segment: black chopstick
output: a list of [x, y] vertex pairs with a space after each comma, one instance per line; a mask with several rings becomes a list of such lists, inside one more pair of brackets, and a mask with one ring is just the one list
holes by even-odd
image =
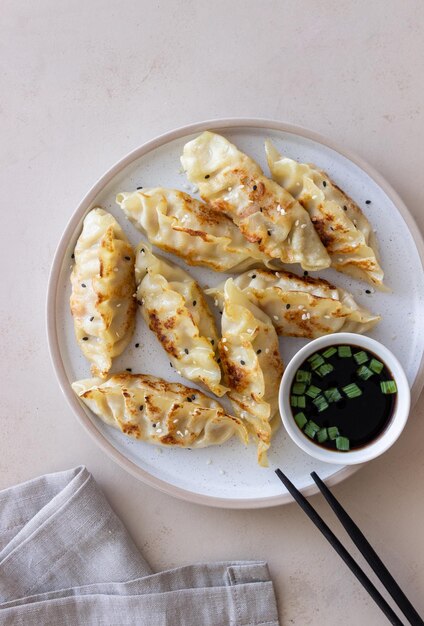
[[359, 550], [373, 570], [410, 623], [414, 626], [424, 626], [424, 622], [397, 583], [379, 557], [361, 531], [318, 475], [312, 471], [311, 476], [347, 532]]
[[389, 620], [394, 626], [405, 626], [398, 617], [364, 572], [348, 552], [316, 511], [302, 494], [296, 488], [280, 469], [276, 469], [275, 472], [295, 500], [336, 551], [367, 591]]

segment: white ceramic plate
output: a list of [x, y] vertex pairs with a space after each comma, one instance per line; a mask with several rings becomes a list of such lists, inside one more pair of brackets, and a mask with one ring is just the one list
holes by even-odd
[[[377, 232], [387, 283], [394, 293], [366, 293], [367, 286], [328, 269], [319, 275], [352, 292], [359, 303], [383, 315], [383, 322], [370, 334], [391, 349], [403, 365], [416, 399], [424, 383], [423, 357], [424, 347], [424, 276], [422, 266], [424, 245], [415, 223], [400, 199], [387, 183], [368, 165], [316, 134], [301, 128], [266, 120], [231, 119], [207, 121], [173, 131], [145, 144], [118, 163], [97, 182], [74, 213], [59, 244], [53, 263], [48, 292], [48, 336], [52, 359], [61, 387], [75, 414], [103, 449], [122, 466], [145, 483], [178, 497], [195, 502], [229, 508], [255, 508], [287, 503], [290, 498], [273, 472], [279, 465], [306, 494], [315, 492], [309, 473], [315, 469], [322, 478], [334, 484], [354, 472], [353, 468], [332, 465], [312, 459], [294, 445], [282, 427], [275, 437], [269, 457], [270, 469], [257, 467], [255, 445], [246, 449], [236, 441], [217, 447], [200, 450], [166, 450], [131, 439], [104, 424], [82, 405], [72, 392], [70, 382], [89, 377], [89, 365], [80, 352], [74, 337], [72, 320], [69, 309], [71, 256], [86, 213], [97, 204], [113, 213], [124, 228], [131, 242], [136, 245], [142, 237], [126, 220], [115, 202], [116, 192], [133, 190], [137, 187], [164, 186], [187, 190], [187, 182], [180, 170], [179, 158], [184, 143], [206, 128], [220, 132], [259, 162], [267, 173], [263, 147], [264, 138], [269, 137], [292, 158], [314, 163], [327, 172], [364, 210]], [[139, 315], [135, 336], [124, 354], [114, 362], [113, 372], [130, 367], [135, 372], [151, 373], [172, 381], [181, 379], [170, 366], [166, 355]], [[224, 276], [202, 268], [188, 268], [201, 285], [213, 286]], [[281, 351], [285, 363], [304, 344], [304, 340], [285, 338], [281, 342]]]

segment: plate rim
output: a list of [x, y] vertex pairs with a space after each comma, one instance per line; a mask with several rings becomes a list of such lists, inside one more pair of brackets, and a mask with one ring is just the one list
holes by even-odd
[[[48, 280], [46, 308], [46, 327], [49, 353], [60, 388], [77, 419], [102, 450], [114, 461], [133, 476], [149, 486], [174, 497], [193, 503], [220, 508], [235, 509], [250, 509], [265, 508], [291, 503], [292, 499], [289, 493], [261, 498], [246, 498], [238, 499], [199, 494], [171, 484], [150, 474], [147, 470], [141, 468], [116, 449], [94, 425], [91, 421], [73, 392], [66, 374], [59, 347], [56, 319], [56, 307], [58, 295], [58, 285], [63, 259], [69, 244], [69, 239], [88, 207], [97, 195], [118, 173], [137, 159], [147, 154], [158, 147], [187, 135], [210, 129], [219, 131], [231, 128], [261, 128], [265, 130], [277, 130], [301, 136], [319, 143], [333, 150], [352, 162], [360, 168], [380, 187], [393, 203], [403, 219], [414, 241], [423, 267], [424, 267], [424, 239], [412, 215], [401, 198], [383, 176], [363, 159], [332, 140], [307, 128], [272, 119], [248, 117], [231, 117], [210, 119], [181, 126], [156, 136], [130, 152], [111, 166], [94, 184], [82, 199], [70, 217], [61, 236], [54, 255]], [[424, 353], [411, 390], [411, 410], [417, 400], [424, 386]], [[344, 467], [333, 474], [326, 482], [331, 486], [335, 485], [349, 477], [364, 465]], [[304, 495], [312, 495], [318, 492], [316, 485], [311, 485], [302, 489]]]

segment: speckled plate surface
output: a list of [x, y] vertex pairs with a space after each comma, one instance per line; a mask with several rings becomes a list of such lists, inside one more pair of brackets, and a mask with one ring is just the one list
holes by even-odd
[[[69, 310], [71, 255], [80, 232], [84, 215], [95, 206], [100, 206], [114, 214], [135, 246], [142, 237], [127, 221], [114, 200], [118, 191], [130, 191], [137, 187], [165, 186], [190, 191], [192, 187], [181, 173], [179, 159], [184, 143], [206, 129], [220, 132], [259, 162], [267, 174], [263, 143], [268, 137], [290, 157], [315, 164], [326, 171], [362, 208], [376, 230], [380, 246], [386, 284], [392, 289], [392, 293], [366, 293], [368, 286], [330, 270], [319, 272], [321, 276], [352, 292], [358, 302], [383, 316], [383, 321], [369, 334], [390, 348], [402, 363], [412, 388], [413, 402], [417, 397], [424, 383], [423, 355], [424, 351], [424, 304], [423, 241], [413, 220], [401, 200], [384, 179], [363, 161], [308, 130], [273, 121], [254, 119], [212, 120], [175, 130], [145, 144], [111, 168], [93, 187], [75, 211], [58, 246], [51, 273], [48, 294], [47, 320], [50, 351], [61, 388], [77, 417], [104, 450], [122, 466], [145, 483], [178, 497], [198, 503], [231, 508], [256, 508], [282, 504], [291, 500], [272, 470], [279, 465], [306, 494], [316, 491], [309, 474], [313, 469], [334, 485], [356, 469], [326, 464], [310, 458], [293, 444], [282, 428], [275, 436], [269, 456], [270, 466], [268, 470], [257, 466], [255, 445], [244, 447], [234, 440], [222, 446], [198, 450], [166, 450], [131, 439], [104, 424], [78, 401], [69, 383], [90, 376], [89, 365], [80, 352], [74, 337], [72, 317]], [[131, 367], [134, 372], [150, 373], [173, 381], [182, 380], [170, 366], [166, 355], [139, 315], [135, 335], [125, 353], [114, 361], [112, 372]], [[176, 262], [189, 270], [202, 285], [213, 286], [225, 276], [202, 268], [187, 268], [180, 259]], [[284, 337], [280, 342], [282, 356], [286, 363], [306, 341]]]

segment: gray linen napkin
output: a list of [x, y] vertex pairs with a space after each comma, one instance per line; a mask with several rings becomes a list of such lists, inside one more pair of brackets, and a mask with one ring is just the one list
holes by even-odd
[[154, 574], [135, 546], [122, 523], [112, 510], [90, 473], [83, 466], [67, 471], [46, 475], [0, 492], [0, 626], [46, 625], [50, 626], [124, 626], [135, 625], [162, 626], [260, 626], [278, 626], [276, 602], [267, 566], [264, 562], [227, 562], [191, 565]]

